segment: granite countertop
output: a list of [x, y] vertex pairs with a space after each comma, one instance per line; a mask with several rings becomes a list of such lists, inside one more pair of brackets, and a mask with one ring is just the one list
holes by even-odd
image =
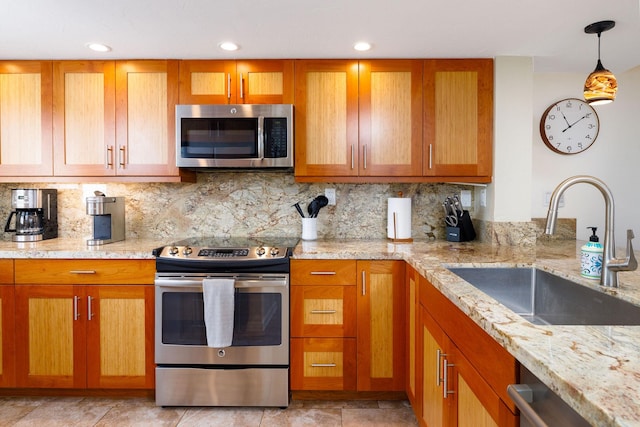
[[[603, 290], [596, 281], [581, 278], [579, 274], [579, 252], [582, 241], [552, 241], [536, 246], [500, 246], [477, 243], [452, 243], [444, 241], [418, 241], [411, 243], [392, 243], [386, 240], [319, 240], [315, 241], [302, 241], [296, 246], [293, 256], [298, 259], [390, 259], [405, 260], [424, 276], [446, 296], [516, 358], [592, 424], [600, 426], [623, 426], [640, 425], [640, 345], [640, 326], [589, 326], [533, 325], [447, 270], [447, 266], [475, 266], [489, 264], [503, 266], [535, 266], [598, 290], [606, 292], [640, 305], [640, 271], [619, 273], [620, 288]], [[19, 243], [0, 241], [0, 258], [78, 258], [153, 259], [152, 250], [163, 245], [167, 241], [141, 240], [134, 239], [91, 248], [83, 240], [59, 238], [36, 243]], [[618, 257], [624, 253], [624, 249], [617, 248]]]
[[[394, 244], [387, 241], [302, 241], [294, 252], [294, 259], [404, 259], [410, 264], [526, 367], [593, 425], [604, 426], [623, 426], [640, 425], [640, 343], [640, 326], [593, 326], [533, 325], [446, 269], [452, 266], [480, 266], [490, 264], [494, 266], [535, 266], [601, 291], [598, 281], [585, 279], [579, 275], [580, 247], [585, 242], [567, 241], [553, 241], [533, 247], [493, 246], [476, 243], [452, 243], [441, 241]], [[605, 291], [640, 306], [640, 271], [619, 273], [620, 288]], [[618, 256], [622, 256], [624, 249], [617, 249]]]

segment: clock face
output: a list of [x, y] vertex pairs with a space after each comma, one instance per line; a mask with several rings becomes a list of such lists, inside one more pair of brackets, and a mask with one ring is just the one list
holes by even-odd
[[562, 154], [576, 154], [585, 151], [595, 142], [599, 131], [599, 121], [596, 111], [587, 103], [579, 99], [570, 98], [559, 101], [547, 108], [541, 117], [540, 126], [541, 137], [546, 145], [555, 152]]

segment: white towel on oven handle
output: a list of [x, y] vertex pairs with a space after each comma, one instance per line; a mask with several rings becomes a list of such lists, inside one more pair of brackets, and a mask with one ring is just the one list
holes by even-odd
[[204, 279], [202, 283], [203, 290], [204, 312], [204, 317], [206, 330], [207, 346], [216, 348], [228, 347], [232, 344], [234, 320], [234, 306], [235, 280], [226, 278], [212, 278], [210, 279]]

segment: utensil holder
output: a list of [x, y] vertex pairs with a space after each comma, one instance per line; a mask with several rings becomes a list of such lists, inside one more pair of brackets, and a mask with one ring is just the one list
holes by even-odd
[[301, 236], [303, 240], [317, 240], [317, 218], [302, 218], [302, 236]]

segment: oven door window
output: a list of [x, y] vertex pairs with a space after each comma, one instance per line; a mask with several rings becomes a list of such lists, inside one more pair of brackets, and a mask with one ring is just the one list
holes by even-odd
[[181, 118], [181, 153], [183, 158], [229, 159], [246, 158], [258, 158], [258, 118]]
[[[235, 296], [233, 346], [275, 346], [282, 344], [282, 295], [278, 293], [248, 293], [236, 291]], [[162, 297], [162, 344], [207, 346], [204, 312], [203, 294], [199, 292], [163, 292]]]

